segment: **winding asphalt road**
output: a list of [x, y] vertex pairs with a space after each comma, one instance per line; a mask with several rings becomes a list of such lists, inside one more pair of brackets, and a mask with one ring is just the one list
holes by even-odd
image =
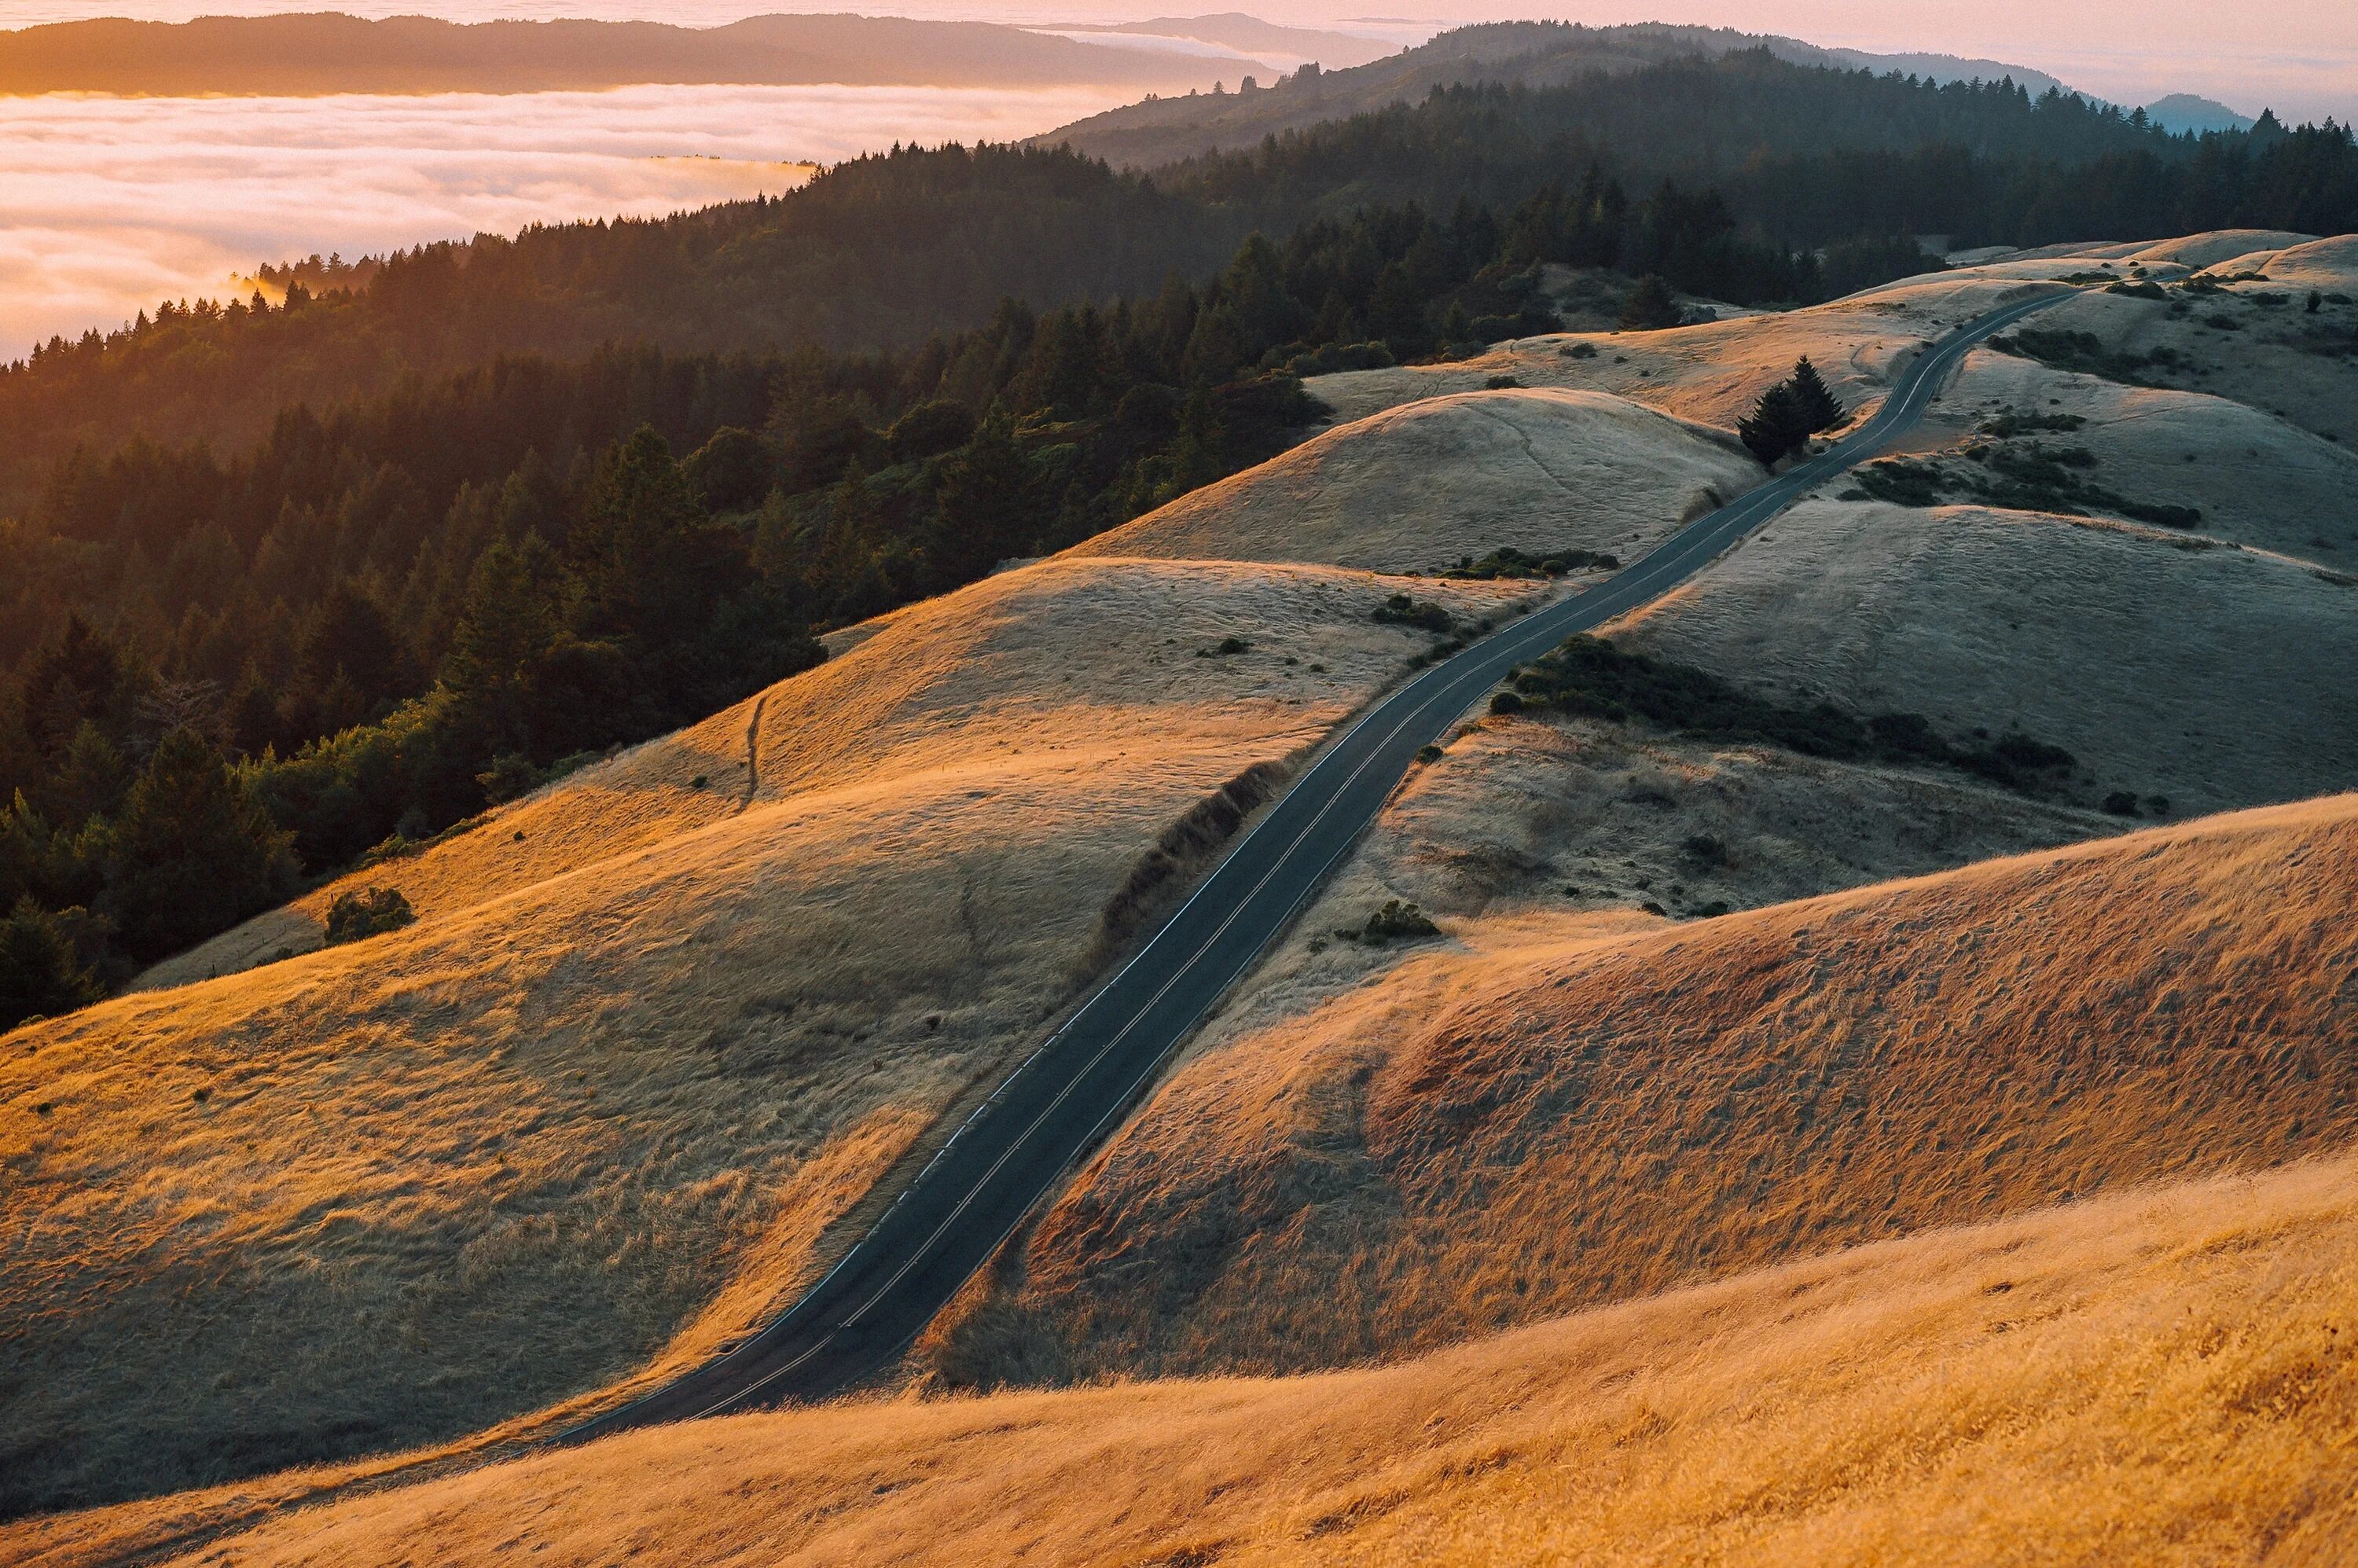
[[1809, 489], [1876, 455], [1917, 422], [1944, 379], [1974, 345], [2064, 297], [2064, 290], [2026, 299], [1975, 319], [1941, 341], [1910, 365], [1875, 417], [1827, 450], [1691, 524], [1595, 589], [1513, 622], [1412, 679], [1363, 717], [1237, 845], [1170, 922], [964, 1123], [839, 1263], [784, 1315], [730, 1352], [650, 1395], [567, 1433], [567, 1439], [832, 1394], [890, 1363], [1149, 1084], [1174, 1048], [1283, 929], [1375, 817], [1416, 756], [1515, 666], [1662, 594], [1689, 579]]

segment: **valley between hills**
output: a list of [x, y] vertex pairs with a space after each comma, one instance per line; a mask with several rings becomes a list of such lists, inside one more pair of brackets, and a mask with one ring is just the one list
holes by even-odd
[[[1499, 341], [1474, 358], [1306, 377], [1332, 418], [1272, 458], [1073, 546], [830, 634], [827, 659], [688, 728], [627, 749], [156, 965], [118, 998], [8, 1033], [1, 1056], [11, 1509], [98, 1504], [0, 1525], [0, 1553], [21, 1563], [798, 1561], [1857, 1563], [2027, 1560], [2330, 1562], [2356, 1529], [2358, 1178], [2357, 938], [2358, 396], [2358, 238], [2247, 231], [1983, 255], [1819, 305], [1649, 331], [1563, 330]], [[1679, 588], [1516, 675], [1420, 758], [1361, 840], [1141, 1100], [888, 1372], [830, 1404], [535, 1446], [741, 1342], [825, 1272], [988, 1091], [1128, 956], [1353, 718], [1449, 646], [1581, 593], [1767, 477], [1734, 427], [1804, 356], [1857, 426], [1933, 339], [2013, 299], [2073, 291], [1966, 358], [1901, 450], [1823, 483]], [[395, 885], [417, 919], [363, 943], [320, 946], [338, 894]], [[1575, 320], [1583, 276], [1555, 268], [1545, 285]]]

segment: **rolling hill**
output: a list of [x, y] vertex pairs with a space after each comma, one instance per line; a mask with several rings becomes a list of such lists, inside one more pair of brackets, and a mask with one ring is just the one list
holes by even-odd
[[[2331, 1541], [2353, 1385], [2339, 1322], [2352, 1265], [2349, 1052], [2358, 754], [2339, 679], [2353, 643], [2338, 360], [2300, 346], [2346, 318], [2261, 294], [2348, 291], [2348, 242], [2240, 232], [2006, 257], [1817, 307], [1666, 330], [1522, 338], [1466, 362], [1317, 377], [1334, 429], [1091, 542], [833, 634], [829, 661], [686, 730], [607, 758], [414, 855], [372, 865], [151, 971], [137, 992], [8, 1034], [0, 1054], [14, 1260], [1, 1273], [10, 1511], [111, 1505], [5, 1527], [9, 1554], [66, 1564], [135, 1549], [315, 1559], [761, 1560], [1024, 1552], [1049, 1561], [1469, 1560], [1549, 1551], [1605, 1560], [1898, 1561], [1929, 1519], [1959, 1541], [2098, 1541], [2192, 1561], [2270, 1522], [2288, 1547]], [[1157, 1088], [867, 1402], [670, 1429], [514, 1460], [515, 1448], [729, 1345], [779, 1307], [1298, 765], [1437, 635], [1398, 618], [1396, 594], [1464, 632], [1594, 578], [1444, 578], [1433, 568], [1503, 548], [1636, 550], [1759, 475], [1726, 427], [1804, 352], [1858, 416], [1937, 329], [2059, 276], [2084, 291], [1965, 365], [1901, 476], [1838, 481], [1604, 640], [1771, 702], [1917, 714], [1955, 747], [2018, 726], [2073, 761], [2012, 782], [1919, 757], [1854, 759], [1541, 704], [1469, 720], [1410, 777], [1351, 858]], [[420, 918], [394, 935], [319, 949], [325, 903], [366, 885], [399, 886]], [[2155, 524], [2071, 490], [1965, 492], [2037, 444], [2076, 483], [2201, 514]], [[2260, 406], [2220, 344], [2257, 342], [2320, 363]], [[1368, 915], [1405, 898], [1439, 921], [1429, 936], [1370, 940]], [[1100, 1380], [1111, 1386], [940, 1400], [925, 1392]], [[1845, 500], [1853, 482], [1927, 491]]]

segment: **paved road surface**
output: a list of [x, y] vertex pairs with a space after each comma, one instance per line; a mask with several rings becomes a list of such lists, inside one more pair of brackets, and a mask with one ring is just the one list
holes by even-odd
[[1273, 941], [1373, 819], [1422, 747], [1433, 741], [1513, 667], [1681, 584], [1804, 492], [1877, 453], [1913, 425], [1967, 349], [2067, 293], [2044, 294], [1974, 320], [1918, 358], [1873, 420], [1830, 449], [1690, 525], [1595, 589], [1519, 620], [1414, 678], [1372, 710], [1304, 774], [1148, 945], [1010, 1077], [958, 1130], [842, 1261], [783, 1317], [723, 1357], [568, 1435], [579, 1439], [629, 1427], [826, 1396], [875, 1371], [895, 1357], [1021, 1220], [1141, 1093], [1178, 1043]]

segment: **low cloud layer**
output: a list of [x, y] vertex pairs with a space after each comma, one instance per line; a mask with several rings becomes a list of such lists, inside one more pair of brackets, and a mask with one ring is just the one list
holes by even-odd
[[1031, 135], [1124, 101], [1119, 88], [1026, 92], [849, 87], [638, 88], [606, 92], [294, 99], [119, 99], [66, 94], [0, 101], [0, 355], [12, 356], [53, 334], [114, 328], [162, 298], [223, 297], [234, 273], [313, 253], [355, 256], [423, 242], [585, 217], [654, 214], [788, 188], [804, 177], [795, 161], [831, 162], [898, 141], [1000, 140]]

